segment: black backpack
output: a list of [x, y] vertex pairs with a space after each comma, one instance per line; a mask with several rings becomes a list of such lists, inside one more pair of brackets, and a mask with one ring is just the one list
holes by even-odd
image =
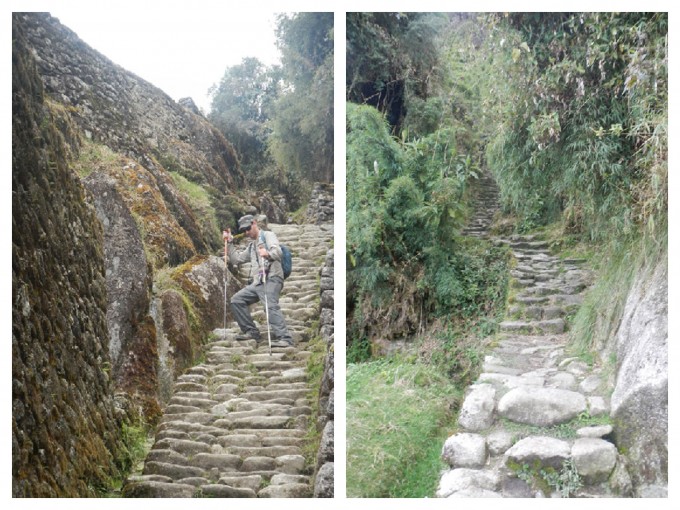
[[[284, 276], [284, 279], [288, 278], [292, 271], [292, 254], [288, 247], [284, 244], [280, 244], [282, 255], [281, 263]], [[266, 240], [266, 236], [264, 236], [264, 232], [260, 232], [260, 236], [265, 245], [265, 246], [268, 251], [268, 246]]]

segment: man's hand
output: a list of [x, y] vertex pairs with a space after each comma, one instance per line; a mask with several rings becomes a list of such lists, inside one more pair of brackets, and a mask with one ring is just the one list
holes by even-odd
[[233, 237], [231, 234], [230, 229], [227, 229], [223, 231], [223, 239], [228, 243], [233, 241]]
[[269, 254], [265, 247], [263, 246], [259, 246], [259, 249], [258, 247], [260, 257], [265, 258], [269, 258]]

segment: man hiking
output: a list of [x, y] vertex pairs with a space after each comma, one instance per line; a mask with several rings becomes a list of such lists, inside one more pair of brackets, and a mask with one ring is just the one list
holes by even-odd
[[227, 242], [229, 259], [239, 265], [250, 261], [249, 283], [231, 298], [231, 309], [242, 333], [235, 337], [239, 340], [255, 339], [259, 343], [261, 339], [261, 335], [254, 323], [250, 313], [249, 306], [259, 300], [268, 307], [269, 326], [273, 336], [271, 346], [276, 347], [287, 347], [293, 345], [293, 340], [288, 330], [279, 305], [279, 297], [284, 281], [284, 275], [281, 263], [282, 257], [282, 251], [277, 237], [273, 232], [261, 230], [255, 218], [251, 215], [245, 215], [239, 219], [239, 231], [244, 233], [251, 241], [244, 250], [237, 252], [232, 245], [233, 238], [229, 230], [224, 231], [223, 238]]

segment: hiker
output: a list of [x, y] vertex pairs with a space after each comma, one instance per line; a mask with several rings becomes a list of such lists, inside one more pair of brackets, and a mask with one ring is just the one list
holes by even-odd
[[[235, 251], [231, 243], [233, 239], [229, 230], [223, 232], [223, 237], [227, 242], [229, 259], [239, 265], [247, 262], [251, 263], [248, 285], [235, 294], [231, 300], [231, 308], [235, 318], [241, 329], [242, 333], [235, 337], [239, 340], [255, 339], [259, 343], [261, 339], [261, 335], [254, 323], [248, 306], [260, 300], [264, 305], [266, 293], [269, 321], [272, 337], [272, 346], [277, 347], [293, 346], [293, 340], [288, 330], [279, 305], [279, 297], [284, 281], [284, 275], [281, 263], [282, 253], [277, 236], [273, 232], [261, 230], [256, 219], [251, 215], [245, 215], [239, 219], [239, 232], [243, 232], [251, 241], [245, 249], [239, 252]], [[266, 281], [263, 277], [262, 271], [265, 271]]]

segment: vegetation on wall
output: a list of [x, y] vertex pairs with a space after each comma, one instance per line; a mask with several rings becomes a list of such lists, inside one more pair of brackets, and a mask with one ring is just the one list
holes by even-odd
[[506, 205], [519, 212], [530, 226], [561, 218], [572, 229], [594, 240], [628, 235], [643, 228], [655, 237], [663, 232], [667, 205], [667, 100], [668, 94], [667, 13], [532, 13], [492, 16], [487, 20], [489, 35], [485, 49], [496, 70], [489, 78], [488, 94], [494, 98], [494, 118], [499, 122], [489, 147], [489, 164], [498, 180]]

